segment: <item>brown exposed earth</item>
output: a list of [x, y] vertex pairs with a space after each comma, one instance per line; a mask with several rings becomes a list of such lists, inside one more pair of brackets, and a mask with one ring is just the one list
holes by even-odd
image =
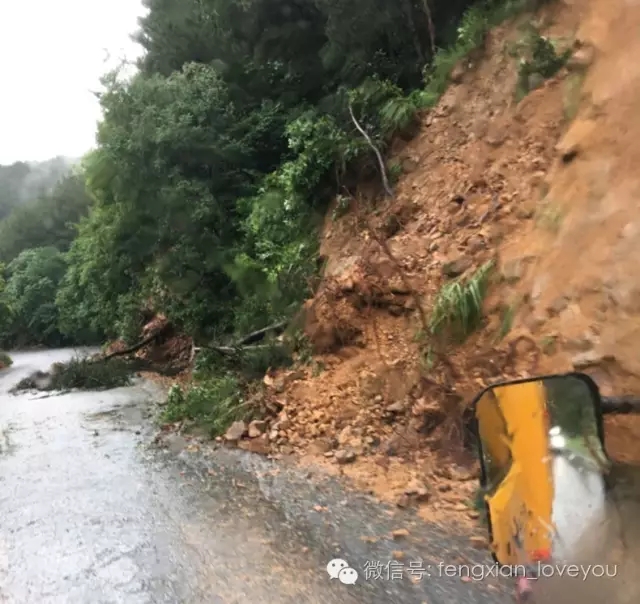
[[[313, 362], [291, 371], [269, 372], [264, 381], [268, 397], [278, 405], [279, 416], [253, 425], [249, 439], [242, 425], [231, 438], [249, 450], [294, 458], [349, 477], [356, 485], [400, 506], [417, 504], [422, 514], [433, 518], [445, 513], [472, 520], [476, 470], [470, 456], [464, 453], [463, 414], [474, 394], [491, 380], [580, 369], [592, 374], [605, 394], [640, 394], [640, 268], [640, 175], [639, 104], [640, 84], [640, 4], [623, 0], [577, 0], [553, 3], [535, 17], [545, 35], [573, 47], [573, 57], [557, 75], [516, 103], [517, 68], [507, 49], [521, 35], [516, 23], [497, 28], [487, 38], [482, 56], [457, 66], [451, 85], [435, 109], [422, 116], [420, 133], [410, 142], [397, 142], [392, 154], [404, 169], [391, 201], [358, 191], [347, 214], [335, 220], [330, 210], [322, 234], [321, 253], [327, 264], [322, 283], [305, 308], [305, 330], [312, 348]], [[497, 266], [484, 307], [485, 323], [460, 346], [449, 341], [432, 367], [425, 363], [423, 330], [441, 286], [453, 278], [468, 276], [491, 259]], [[640, 418], [627, 416], [606, 420], [609, 453], [616, 459], [640, 463]]]

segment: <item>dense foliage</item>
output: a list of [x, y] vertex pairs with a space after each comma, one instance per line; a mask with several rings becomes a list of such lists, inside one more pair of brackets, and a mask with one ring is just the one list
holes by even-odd
[[[394, 3], [363, 0], [348, 4], [331, 0], [250, 0], [240, 3], [223, 0], [148, 0], [149, 13], [141, 22], [137, 38], [146, 50], [135, 77], [125, 80], [116, 72], [106, 75], [101, 102], [105, 115], [98, 131], [98, 149], [85, 159], [85, 174], [96, 203], [68, 253], [69, 269], [57, 297], [65, 334], [93, 332], [132, 339], [148, 311], [163, 313], [198, 340], [208, 340], [238, 331], [260, 327], [288, 313], [307, 295], [306, 285], [315, 268], [315, 225], [354, 167], [375, 166], [370, 151], [350, 119], [347, 102], [351, 102], [360, 120], [382, 148], [397, 129], [409, 127], [420, 102], [425, 67], [432, 59], [432, 43], [442, 44], [468, 2], [439, 3], [411, 0]], [[485, 31], [484, 13], [476, 11], [474, 21], [455, 35], [464, 42], [472, 29]], [[430, 39], [429, 14], [435, 23], [436, 40]]]

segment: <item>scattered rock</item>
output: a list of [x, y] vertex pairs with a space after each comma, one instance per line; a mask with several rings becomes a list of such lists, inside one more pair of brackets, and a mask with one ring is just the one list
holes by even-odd
[[256, 438], [253, 438], [249, 440], [242, 440], [238, 442], [238, 447], [249, 452], [260, 455], [266, 455], [270, 452], [270, 448], [269, 441], [267, 435], [264, 434]]
[[407, 486], [404, 491], [404, 494], [410, 497], [415, 498], [416, 501], [421, 502], [426, 502], [430, 497], [430, 493], [426, 486], [423, 483], [416, 479], [413, 479]]
[[404, 402], [404, 401], [397, 401], [393, 403], [386, 407], [386, 410], [391, 413], [398, 414], [405, 412], [406, 406]]
[[266, 426], [266, 422], [261, 420], [254, 420], [249, 424], [248, 431], [248, 436], [251, 438], [256, 438], [260, 436], [265, 432]]
[[334, 457], [338, 464], [343, 465], [351, 463], [355, 461], [358, 455], [351, 449], [342, 449], [335, 452]]
[[240, 440], [247, 432], [247, 427], [244, 421], [237, 421], [233, 422], [226, 432], [224, 436], [225, 440], [229, 442], [236, 442]]
[[467, 245], [467, 251], [471, 254], [475, 254], [482, 250], [486, 248], [484, 241], [481, 237], [477, 236], [472, 236], [467, 242], [466, 247]]
[[403, 560], [406, 556], [405, 552], [404, 552], [400, 550], [395, 550], [393, 551], [392, 552], [392, 557], [396, 560]]
[[397, 498], [396, 503], [397, 507], [402, 508], [406, 508], [410, 506], [411, 502], [410, 498], [407, 494], [403, 493]]
[[449, 278], [454, 278], [460, 276], [472, 266], [472, 262], [470, 258], [462, 256], [458, 258], [448, 261], [443, 264], [442, 271], [443, 275]]
[[595, 342], [589, 335], [585, 335], [575, 338], [569, 338], [565, 340], [564, 344], [564, 348], [569, 351], [580, 352], [586, 352], [590, 350], [594, 347]]
[[272, 429], [269, 433], [268, 437], [270, 441], [275, 441], [279, 437], [279, 433], [277, 429]]
[[523, 275], [524, 269], [524, 264], [521, 259], [517, 258], [506, 262], [502, 270], [502, 274], [503, 278], [507, 283], [511, 284], [515, 283], [521, 279]]
[[566, 66], [568, 70], [576, 71], [585, 70], [593, 63], [595, 56], [595, 51], [593, 47], [589, 46], [585, 46], [580, 48], [574, 52], [567, 62]]
[[466, 71], [464, 63], [464, 60], [457, 63], [453, 68], [450, 73], [449, 77], [451, 82], [455, 84], [459, 84], [462, 80]]
[[568, 307], [569, 303], [569, 299], [565, 296], [561, 296], [550, 303], [546, 310], [550, 316], [557, 316]]
[[402, 539], [408, 537], [410, 533], [409, 532], [406, 528], [402, 528], [400, 529], [396, 529], [391, 532], [391, 536], [396, 540]]
[[599, 364], [606, 360], [612, 359], [595, 350], [590, 350], [576, 355], [572, 359], [572, 364], [575, 369], [582, 369]]

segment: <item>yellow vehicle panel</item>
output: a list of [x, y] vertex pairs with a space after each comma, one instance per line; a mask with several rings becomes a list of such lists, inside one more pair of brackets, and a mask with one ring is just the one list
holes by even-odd
[[506, 565], [530, 562], [536, 551], [550, 550], [552, 538], [551, 528], [552, 522], [553, 487], [551, 462], [548, 452], [548, 428], [546, 416], [546, 396], [543, 382], [528, 382], [497, 387], [485, 394], [478, 402], [476, 409], [479, 421], [484, 452], [491, 461], [492, 470], [488, 472], [489, 492], [486, 497], [491, 516], [494, 551], [498, 560]]

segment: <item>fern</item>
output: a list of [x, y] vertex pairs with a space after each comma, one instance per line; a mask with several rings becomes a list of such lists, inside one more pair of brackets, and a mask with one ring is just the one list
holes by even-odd
[[488, 287], [490, 275], [494, 265], [493, 261], [489, 261], [477, 270], [468, 281], [457, 280], [447, 284], [440, 290], [434, 305], [429, 326], [430, 333], [434, 336], [439, 336], [449, 332], [461, 341], [467, 338], [481, 323], [483, 316], [483, 305]]

